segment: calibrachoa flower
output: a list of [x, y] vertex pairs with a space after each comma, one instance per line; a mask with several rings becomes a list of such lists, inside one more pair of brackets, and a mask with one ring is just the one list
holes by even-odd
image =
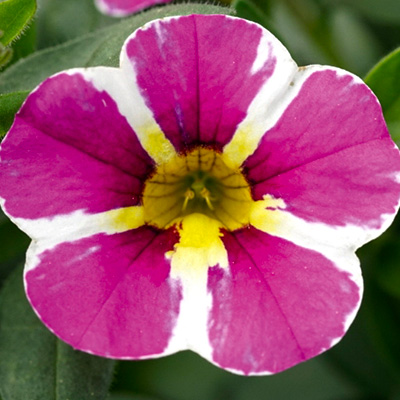
[[95, 4], [98, 9], [103, 13], [115, 17], [123, 17], [140, 11], [144, 9], [148, 8], [157, 4], [168, 3], [173, 0], [95, 0]]
[[361, 300], [362, 280], [355, 249], [380, 234], [392, 221], [400, 199], [400, 154], [389, 136], [377, 99], [358, 77], [334, 67], [312, 66], [299, 69], [283, 46], [269, 32], [252, 22], [221, 15], [190, 15], [155, 20], [132, 34], [123, 45], [120, 68], [99, 67], [67, 70], [47, 79], [27, 98], [0, 149], [0, 193], [4, 210], [33, 240], [27, 255], [25, 278], [27, 296], [40, 318], [54, 333], [75, 348], [106, 357], [132, 359], [161, 356], [190, 348], [220, 367], [242, 374], [262, 374], [279, 372], [328, 349], [342, 337], [355, 316]]

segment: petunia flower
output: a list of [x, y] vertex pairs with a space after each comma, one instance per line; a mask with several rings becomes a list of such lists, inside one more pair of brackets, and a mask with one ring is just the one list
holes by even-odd
[[107, 15], [115, 17], [124, 17], [134, 13], [136, 13], [157, 4], [169, 3], [173, 0], [95, 0], [95, 4], [99, 11]]
[[0, 193], [2, 206], [13, 221], [33, 239], [26, 258], [25, 281], [27, 295], [38, 316], [51, 331], [74, 348], [102, 356], [121, 359], [155, 358], [189, 348], [221, 367], [240, 374], [273, 374], [315, 356], [333, 346], [345, 334], [359, 307], [362, 294], [362, 278], [355, 250], [387, 229], [398, 207], [400, 194], [400, 155], [388, 133], [377, 98], [358, 77], [337, 68], [315, 65], [299, 69], [281, 43], [260, 25], [224, 15], [190, 15], [152, 21], [128, 37], [121, 51], [120, 68], [100, 67], [64, 71], [47, 79], [27, 97], [0, 149]]

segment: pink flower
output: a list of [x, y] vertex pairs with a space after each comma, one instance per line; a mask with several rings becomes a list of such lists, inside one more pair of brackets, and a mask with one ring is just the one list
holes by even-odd
[[219, 15], [192, 15], [155, 20], [132, 34], [123, 45], [120, 68], [99, 67], [67, 70], [47, 79], [27, 98], [0, 149], [0, 197], [5, 212], [33, 239], [27, 255], [25, 278], [27, 296], [40, 318], [55, 334], [75, 348], [106, 357], [129, 359], [158, 357], [189, 348], [220, 367], [242, 374], [265, 374], [279, 372], [329, 349], [343, 336], [355, 316], [362, 296], [362, 278], [355, 250], [387, 229], [400, 203], [400, 154], [388, 134], [377, 99], [359, 78], [335, 67], [313, 66], [298, 68], [284, 47], [266, 29], [245, 20]]
[[168, 3], [173, 0], [95, 0], [95, 4], [98, 9], [103, 13], [115, 17], [124, 17], [155, 5], [157, 4]]

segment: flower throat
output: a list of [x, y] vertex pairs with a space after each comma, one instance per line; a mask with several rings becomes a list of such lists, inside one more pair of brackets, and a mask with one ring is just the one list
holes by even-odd
[[185, 216], [196, 213], [204, 214], [220, 223], [225, 229], [234, 230], [241, 228], [249, 224], [249, 215], [252, 201], [249, 187], [240, 170], [231, 169], [225, 164], [221, 155], [213, 150], [200, 147], [184, 155], [178, 155], [166, 163], [159, 165], [151, 178], [146, 181], [143, 197], [143, 203], [146, 223], [161, 228], [167, 228], [176, 223], [180, 222]]

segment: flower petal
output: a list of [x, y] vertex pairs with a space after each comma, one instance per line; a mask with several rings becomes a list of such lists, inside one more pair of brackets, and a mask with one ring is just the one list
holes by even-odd
[[250, 104], [260, 89], [270, 81], [273, 74], [284, 76], [283, 82], [287, 81], [287, 68], [283, 65], [283, 70], [276, 68], [278, 56], [283, 64], [289, 63], [291, 69], [294, 64], [286, 50], [271, 34], [256, 24], [243, 20], [222, 15], [193, 15], [167, 18], [149, 23], [142, 29], [135, 32], [126, 43], [122, 55], [122, 65], [129, 64], [134, 70], [138, 84], [149, 108], [153, 111], [155, 119], [179, 152], [198, 144], [211, 144], [220, 148], [230, 140], [238, 125], [245, 117]]
[[[213, 353], [212, 361], [221, 367], [245, 374], [276, 373], [308, 359], [331, 347], [342, 337], [354, 317], [359, 306], [362, 288], [357, 285], [343, 266], [339, 267], [319, 253], [299, 247], [287, 241], [263, 233], [252, 228], [225, 235], [223, 239], [229, 254], [230, 272], [216, 268], [210, 269], [208, 287], [214, 297], [209, 322], [209, 332]], [[346, 261], [350, 265], [359, 263], [356, 257], [349, 251]]]
[[[54, 76], [48, 79], [30, 95], [17, 115], [13, 126], [1, 146], [0, 177], [1, 183], [0, 196], [5, 199], [5, 209], [12, 217], [37, 218], [65, 214], [81, 209], [91, 213], [95, 213], [121, 207], [127, 207], [138, 204], [145, 178], [152, 170], [154, 163], [143, 149], [133, 130], [119, 111], [114, 100], [104, 91], [100, 91], [84, 78], [85, 71], [75, 70]], [[115, 69], [92, 69], [96, 74], [112, 78]]]
[[95, 0], [95, 3], [98, 9], [105, 14], [116, 17], [123, 17], [134, 13], [157, 4], [166, 3], [173, 1], [171, 0]]
[[397, 208], [400, 191], [398, 176], [400, 169], [399, 151], [394, 145], [387, 131], [378, 102], [370, 90], [357, 78], [334, 68], [312, 67], [303, 71], [302, 76], [294, 83], [301, 86], [299, 92], [292, 100], [277, 123], [265, 133], [257, 150], [244, 164], [244, 171], [252, 187], [253, 195], [257, 201], [267, 194], [282, 199], [286, 205], [285, 210], [305, 220], [336, 225], [351, 224], [378, 228], [384, 225], [386, 214], [392, 217]]
[[171, 230], [160, 232], [147, 227], [143, 227], [129, 232], [112, 235], [99, 234], [73, 242], [62, 243], [51, 249], [38, 253], [38, 249], [34, 243], [28, 252], [27, 269], [25, 277], [27, 295], [32, 305], [44, 323], [59, 337], [74, 347], [97, 355], [120, 358], [139, 358], [163, 353], [167, 347], [178, 314], [180, 299], [180, 288], [169, 276], [170, 266], [163, 254], [171, 249], [178, 238]]

